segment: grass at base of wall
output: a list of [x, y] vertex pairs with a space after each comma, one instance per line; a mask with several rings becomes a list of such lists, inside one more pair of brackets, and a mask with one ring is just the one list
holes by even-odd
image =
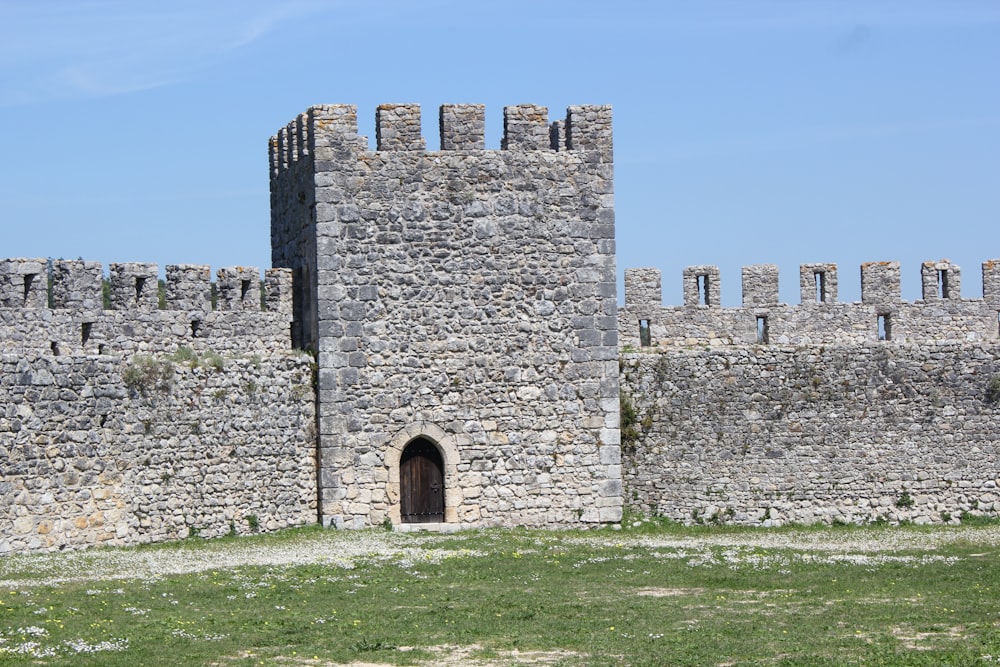
[[251, 537], [185, 541], [161, 546], [4, 558], [0, 566], [0, 664], [161, 665], [254, 665], [415, 664], [438, 665], [993, 665], [1000, 664], [1000, 526], [930, 528], [858, 527], [764, 530], [666, 525], [619, 530], [569, 531], [491, 530], [442, 535], [374, 531], [340, 532], [309, 528]]

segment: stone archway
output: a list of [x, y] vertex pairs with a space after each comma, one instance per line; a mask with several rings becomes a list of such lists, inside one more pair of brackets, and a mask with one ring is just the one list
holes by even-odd
[[[402, 513], [401, 478], [401, 467], [404, 462], [404, 453], [407, 453], [407, 461], [412, 461], [415, 453], [426, 460], [418, 465], [433, 464], [436, 454], [441, 467], [442, 478], [443, 508], [443, 519], [429, 519], [429, 521], [457, 522], [457, 509], [459, 494], [457, 483], [457, 465], [459, 457], [454, 437], [433, 423], [427, 422], [418, 422], [408, 426], [395, 434], [388, 443], [384, 461], [389, 476], [386, 491], [389, 504], [389, 517], [393, 524], [413, 523], [415, 518], [412, 514], [405, 521]], [[434, 451], [426, 450], [429, 445]]]

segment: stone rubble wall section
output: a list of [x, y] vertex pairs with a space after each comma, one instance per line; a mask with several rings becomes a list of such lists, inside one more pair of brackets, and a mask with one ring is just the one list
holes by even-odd
[[565, 120], [550, 125], [545, 107], [522, 105], [505, 109], [502, 150], [485, 150], [481, 105], [445, 105], [439, 114], [443, 151], [426, 151], [418, 105], [381, 105], [376, 112], [377, 150], [358, 135], [356, 107], [347, 105], [314, 106], [272, 138], [273, 261], [309, 276], [296, 295], [310, 311], [303, 313], [319, 349], [320, 499], [324, 525], [360, 527], [399, 519], [398, 481], [392, 479], [401, 436], [431, 436], [446, 455], [446, 521], [470, 525], [569, 525], [581, 522], [615, 522], [621, 517], [612, 146], [610, 107], [570, 107]]
[[266, 354], [291, 348], [292, 272], [287, 269], [267, 269], [264, 273], [264, 309], [261, 300], [260, 271], [249, 266], [218, 269], [216, 282], [217, 304], [213, 310], [210, 268], [202, 265], [171, 265], [166, 267], [166, 309], [159, 309], [158, 268], [154, 263], [112, 263], [109, 268], [109, 309], [104, 307], [102, 266], [98, 262], [15, 258], [0, 260], [0, 353], [67, 355], [84, 354], [127, 355], [136, 352], [174, 351], [180, 345], [203, 351]]
[[168, 355], [1, 355], [0, 364], [0, 554], [82, 548], [97, 545], [133, 545], [199, 535], [209, 537], [266, 531], [316, 522], [315, 420], [311, 360], [307, 355], [285, 351], [258, 358], [225, 356], [220, 367], [173, 360]]
[[739, 346], [624, 354], [620, 387], [636, 409], [636, 439], [623, 443], [625, 495], [635, 510], [687, 523], [712, 522], [767, 525], [878, 521], [928, 523], [955, 522], [964, 514], [995, 516], [1000, 515], [1000, 444], [995, 436], [1000, 430], [1000, 347], [995, 343], [948, 342], [932, 344], [865, 343], [830, 346]]
[[[712, 266], [687, 267], [683, 272], [684, 306], [663, 306], [660, 274], [655, 268], [625, 270], [625, 305], [619, 309], [619, 344], [624, 351], [648, 347], [663, 349], [696, 346], [723, 346], [762, 343], [789, 345], [827, 345], [860, 344], [886, 338], [895, 342], [920, 342], [957, 341], [984, 342], [1000, 340], [1000, 259], [982, 263], [984, 291], [981, 299], [962, 299], [959, 267], [944, 260], [921, 265], [923, 299], [913, 302], [901, 301], [898, 262], [871, 262], [862, 266], [862, 301], [849, 303], [837, 301], [838, 281], [835, 264], [805, 264], [800, 267], [800, 305], [781, 304], [778, 300], [778, 268], [773, 265], [757, 265], [743, 268], [743, 306], [738, 308], [720, 307], [719, 268]], [[640, 328], [649, 330], [649, 345], [644, 345]]]

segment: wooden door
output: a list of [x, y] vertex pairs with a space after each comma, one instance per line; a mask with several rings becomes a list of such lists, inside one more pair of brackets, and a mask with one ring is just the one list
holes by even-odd
[[443, 460], [437, 448], [429, 440], [418, 438], [410, 443], [403, 451], [400, 461], [400, 477], [401, 521], [405, 523], [420, 522], [442, 522], [444, 518], [444, 487]]

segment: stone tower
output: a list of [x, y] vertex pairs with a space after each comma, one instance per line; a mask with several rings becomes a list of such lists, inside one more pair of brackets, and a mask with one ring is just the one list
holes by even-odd
[[440, 151], [428, 151], [422, 136], [419, 105], [381, 105], [376, 112], [377, 149], [358, 135], [356, 108], [350, 105], [314, 105], [270, 140], [273, 265], [294, 270], [294, 339], [318, 355], [319, 501], [322, 524], [357, 528], [376, 524], [565, 525], [620, 521], [622, 504], [620, 456], [611, 109], [606, 106], [570, 106], [565, 118], [549, 125], [546, 108], [532, 105], [506, 107], [501, 150], [485, 150], [483, 106], [450, 104], [440, 108]]

